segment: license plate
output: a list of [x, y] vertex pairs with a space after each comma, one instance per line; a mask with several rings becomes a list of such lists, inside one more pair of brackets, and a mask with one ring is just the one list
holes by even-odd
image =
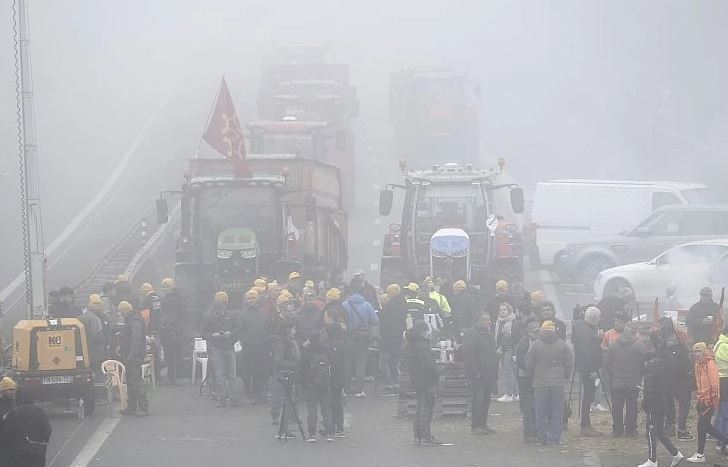
[[69, 384], [73, 382], [73, 376], [47, 376], [42, 378], [42, 384]]

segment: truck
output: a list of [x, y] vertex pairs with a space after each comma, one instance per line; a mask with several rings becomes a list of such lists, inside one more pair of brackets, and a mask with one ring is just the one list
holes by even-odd
[[394, 190], [405, 191], [400, 222], [391, 224], [384, 238], [380, 270], [381, 285], [421, 280], [428, 275], [448, 283], [462, 279], [486, 292], [493, 291], [496, 280], [505, 279], [511, 282], [523, 281], [523, 254], [521, 233], [524, 198], [523, 190], [515, 184], [504, 170], [504, 162], [500, 160], [499, 169], [478, 169], [472, 164], [447, 163], [434, 165], [430, 168], [406, 171], [401, 163], [405, 183], [386, 185], [379, 198], [379, 213], [383, 216], [389, 215], [393, 206]]
[[[478, 110], [480, 95], [480, 88], [471, 82], [466, 72], [443, 68], [431, 68], [408, 69], [391, 73], [389, 105], [395, 151], [399, 158], [414, 162], [423, 167], [445, 161], [479, 164], [479, 145]], [[457, 159], [453, 161], [453, 155], [457, 155]]]
[[359, 105], [355, 87], [350, 85], [349, 65], [331, 62], [331, 54], [327, 47], [314, 45], [288, 45], [277, 47], [265, 56], [263, 61], [258, 102], [258, 119], [262, 121], [275, 122], [307, 122], [326, 125], [325, 133], [330, 136], [335, 151], [330, 151], [322, 160], [334, 163], [340, 168], [347, 189], [345, 202], [350, 205], [353, 201], [355, 142], [351, 121], [359, 115]]
[[[234, 177], [232, 163], [225, 159], [191, 159], [180, 190], [180, 229], [176, 249], [175, 279], [178, 286], [202, 309], [216, 290], [224, 290], [238, 295], [249, 287], [253, 280], [262, 275], [275, 279], [295, 270], [310, 278], [320, 279], [333, 272], [345, 269], [347, 261], [347, 215], [342, 202], [342, 184], [339, 170], [335, 165], [294, 154], [248, 154], [247, 161], [251, 174], [246, 177]], [[169, 214], [166, 197], [161, 197], [157, 202], [158, 222], [168, 222]]]

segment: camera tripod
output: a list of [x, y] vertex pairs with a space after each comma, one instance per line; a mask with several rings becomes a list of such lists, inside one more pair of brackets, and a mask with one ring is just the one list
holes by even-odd
[[291, 413], [298, 426], [302, 441], [306, 441], [304, 430], [295, 401], [293, 399], [293, 382], [289, 380], [289, 381], [279, 383], [283, 386], [284, 394], [277, 437], [281, 441], [286, 441], [294, 437], [288, 431], [288, 414]]

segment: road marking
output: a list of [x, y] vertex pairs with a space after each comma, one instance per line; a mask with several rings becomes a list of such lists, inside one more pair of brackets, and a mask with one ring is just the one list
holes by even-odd
[[92, 461], [100, 449], [122, 419], [114, 416], [105, 419], [83, 447], [75, 459], [70, 465], [70, 467], [87, 467]]
[[76, 428], [67, 439], [59, 449], [48, 465], [48, 467], [52, 467], [63, 451], [70, 442], [75, 436], [80, 429], [86, 422], [87, 419], [83, 419]]

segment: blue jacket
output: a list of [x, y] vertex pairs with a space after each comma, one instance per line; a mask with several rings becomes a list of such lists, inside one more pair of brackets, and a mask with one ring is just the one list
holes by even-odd
[[357, 327], [366, 325], [370, 326], [377, 325], [379, 321], [376, 312], [371, 304], [364, 300], [363, 296], [359, 293], [355, 293], [347, 300], [342, 303], [342, 305], [347, 312], [348, 316], [348, 329], [353, 330], [357, 329]]

